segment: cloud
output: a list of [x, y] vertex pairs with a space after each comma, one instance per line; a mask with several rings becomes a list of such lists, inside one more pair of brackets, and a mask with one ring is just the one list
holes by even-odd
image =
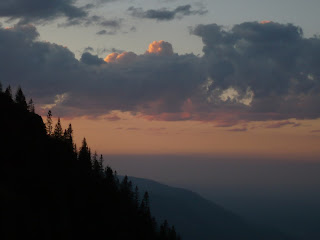
[[95, 34], [100, 35], [115, 35], [116, 33], [116, 31], [112, 31], [103, 30], [99, 31]]
[[85, 52], [92, 52], [95, 50], [91, 47], [89, 46], [85, 48], [84, 51]]
[[291, 125], [294, 127], [298, 127], [299, 125], [299, 124], [286, 120], [288, 121], [281, 121], [270, 124], [265, 127], [268, 128], [280, 128], [284, 126]]
[[192, 29], [191, 33], [202, 38], [204, 45], [204, 52], [203, 63], [207, 65], [208, 79], [205, 91], [209, 102], [220, 105], [218, 96], [231, 87], [237, 92], [237, 97], [226, 102], [230, 107], [239, 104], [239, 98], [243, 98], [251, 92], [252, 99], [246, 115], [241, 117], [252, 119], [270, 119], [306, 118], [315, 118], [319, 116], [320, 111], [316, 106], [315, 102], [319, 102], [320, 72], [316, 67], [320, 59], [320, 38], [304, 38], [302, 29], [291, 24], [282, 24], [271, 22], [264, 24], [256, 22], [247, 22], [234, 26], [230, 31], [216, 24], [200, 25]]
[[127, 64], [133, 62], [137, 57], [137, 55], [135, 53], [131, 52], [124, 52], [120, 53], [114, 52], [110, 54], [104, 59], [105, 62], [110, 63], [118, 63]]
[[191, 10], [191, 5], [181, 5], [183, 6], [179, 6], [173, 10], [169, 10], [166, 8], [164, 8], [156, 10], [152, 9], [144, 11], [142, 8], [136, 8], [132, 6], [132, 7], [128, 8], [128, 10], [132, 16], [139, 18], [155, 19], [159, 21], [165, 21], [172, 20], [176, 18], [182, 18], [183, 16], [198, 15], [203, 15], [207, 13], [207, 10], [202, 9], [198, 10]]
[[57, 18], [61, 17], [65, 17], [69, 20], [79, 19], [88, 16], [87, 10], [91, 7], [89, 5], [81, 7], [76, 6], [74, 0], [58, 0], [52, 1], [30, 0], [27, 1], [23, 0], [1, 0], [0, 5], [0, 17], [6, 17], [12, 20], [18, 20], [22, 23], [39, 22], [43, 22], [50, 21]]
[[99, 65], [105, 63], [104, 60], [95, 55], [93, 55], [87, 52], [86, 52], [82, 54], [80, 61], [83, 63], [90, 65]]
[[[319, 67], [320, 57], [320, 38], [305, 38], [300, 27], [288, 24], [249, 22], [236, 25], [229, 30], [215, 24], [197, 26], [190, 32], [202, 38], [204, 45], [204, 55], [201, 57], [190, 54], [179, 55], [174, 52], [171, 44], [163, 41], [152, 42], [143, 55], [127, 51], [109, 54], [104, 60], [86, 51], [78, 61], [69, 49], [59, 45], [41, 41], [35, 27], [31, 25], [17, 25], [9, 29], [0, 28], [0, 69], [3, 85], [21, 86], [39, 105], [46, 106], [52, 104], [54, 114], [62, 116], [79, 116], [83, 115], [98, 116], [106, 114], [114, 110], [128, 111], [137, 116], [150, 120], [181, 121], [179, 120], [213, 121], [215, 126], [230, 127], [243, 122], [272, 120], [277, 122], [268, 127], [279, 127], [287, 125], [295, 127], [299, 124], [290, 119], [315, 119], [320, 117], [320, 71]], [[56, 97], [64, 94], [69, 97], [56, 104]]]
[[241, 127], [243, 128], [235, 128], [227, 130], [227, 131], [236, 132], [246, 132], [248, 129], [245, 127]]
[[0, 0], [0, 17], [4, 17], [11, 21], [18, 20], [20, 25], [31, 23], [34, 24], [44, 24], [63, 17], [66, 21], [57, 25], [60, 27], [68, 27], [76, 25], [81, 25], [85, 26], [96, 25], [110, 29], [113, 31], [108, 31], [108, 33], [112, 32], [117, 33], [115, 32], [121, 28], [122, 19], [107, 19], [102, 16], [90, 15], [91, 10], [98, 7], [102, 4], [117, 1], [115, 0], [97, 0], [92, 4], [88, 4], [81, 6], [78, 5], [76, 0], [51, 0], [47, 1], [37, 0]]
[[113, 115], [107, 116], [104, 118], [105, 120], [112, 121], [118, 121], [122, 119], [118, 116], [114, 114]]
[[152, 54], [163, 55], [163, 56], [167, 55], [168, 56], [173, 55], [173, 49], [171, 44], [162, 40], [158, 41], [155, 41], [150, 44], [147, 51], [146, 50], [146, 54]]

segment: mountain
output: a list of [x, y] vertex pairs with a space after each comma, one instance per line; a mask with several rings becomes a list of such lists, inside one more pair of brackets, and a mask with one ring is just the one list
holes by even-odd
[[148, 191], [151, 199], [150, 203], [150, 207], [156, 219], [162, 221], [166, 218], [169, 223], [174, 225], [181, 235], [182, 239], [187, 240], [196, 240], [194, 239], [209, 240], [215, 239], [224, 240], [229, 240], [242, 239], [240, 240], [259, 239], [277, 240], [293, 239], [274, 229], [270, 229], [264, 228], [247, 223], [244, 219], [216, 204], [210, 201], [205, 199], [196, 193], [184, 189], [171, 187], [151, 180], [133, 177], [129, 177], [133, 184], [138, 186], [141, 192]]

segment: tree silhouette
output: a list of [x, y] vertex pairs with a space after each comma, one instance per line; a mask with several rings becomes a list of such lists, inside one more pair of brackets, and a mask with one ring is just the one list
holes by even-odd
[[28, 107], [25, 96], [21, 88], [22, 87], [19, 87], [16, 93], [15, 98], [15, 102], [19, 104], [19, 105], [25, 109], [28, 109]]
[[95, 175], [99, 175], [101, 171], [101, 169], [98, 159], [98, 155], [96, 151], [95, 151], [92, 157], [92, 164], [93, 172]]
[[63, 132], [60, 119], [59, 117], [58, 120], [55, 126], [54, 132], [53, 135], [56, 139], [62, 139], [63, 135]]
[[46, 125], [47, 134], [50, 136], [51, 136], [53, 132], [53, 129], [52, 122], [53, 124], [52, 119], [52, 113], [50, 109], [47, 114]]
[[34, 104], [32, 98], [31, 98], [28, 103], [28, 109], [31, 113], [35, 113], [35, 109]]
[[87, 171], [91, 170], [92, 166], [91, 161], [91, 153], [86, 141], [86, 138], [84, 138], [82, 142], [82, 145], [80, 149], [78, 159], [80, 163], [82, 168]]
[[10, 84], [6, 89], [4, 93], [6, 97], [7, 96], [11, 101], [12, 99], [12, 92]]

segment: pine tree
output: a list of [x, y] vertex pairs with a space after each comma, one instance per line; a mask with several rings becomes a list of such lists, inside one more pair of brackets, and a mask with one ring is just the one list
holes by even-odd
[[166, 239], [168, 235], [169, 229], [167, 220], [166, 219], [160, 227], [160, 239]]
[[6, 89], [4, 93], [5, 93], [6, 96], [12, 100], [12, 92], [10, 84]]
[[60, 118], [58, 118], [58, 121], [56, 125], [55, 124], [54, 134], [53, 134], [55, 138], [60, 139], [62, 139], [63, 135], [63, 132], [60, 120]]
[[137, 208], [139, 205], [139, 190], [138, 186], [135, 187], [134, 198], [134, 202]]
[[90, 171], [92, 169], [91, 160], [91, 155], [90, 150], [87, 144], [86, 139], [85, 137], [82, 142], [82, 145], [79, 152], [79, 156], [78, 159], [81, 165], [86, 171]]
[[142, 201], [143, 201], [146, 208], [149, 208], [149, 193], [146, 191], [145, 193]]
[[25, 96], [21, 88], [22, 87], [19, 87], [16, 93], [15, 98], [15, 102], [17, 103], [25, 109], [28, 109], [28, 107]]
[[92, 160], [92, 164], [93, 170], [95, 175], [99, 175], [100, 173], [100, 165], [99, 165], [97, 152], [96, 151], [93, 155]]
[[71, 123], [70, 123], [67, 130], [66, 131], [66, 139], [69, 144], [73, 145], [73, 131]]
[[31, 98], [28, 103], [28, 109], [31, 113], [35, 113], [35, 109], [34, 104], [32, 98]]
[[103, 168], [103, 164], [104, 160], [103, 161], [103, 156], [101, 153], [99, 160], [100, 171], [102, 172]]
[[47, 133], [50, 137], [51, 136], [53, 131], [52, 120], [52, 115], [51, 110], [49, 110], [47, 115], [46, 126]]

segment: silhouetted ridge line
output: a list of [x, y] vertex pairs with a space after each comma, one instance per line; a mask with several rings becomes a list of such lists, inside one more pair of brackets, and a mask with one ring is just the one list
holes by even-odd
[[102, 155], [92, 154], [85, 137], [82, 142], [82, 146], [78, 149], [73, 141], [73, 130], [70, 123], [67, 129], [62, 128], [60, 118], [53, 127], [51, 110], [48, 113], [45, 125], [41, 117], [34, 112], [34, 105], [31, 98], [28, 103], [20, 86], [13, 99], [11, 87], [7, 87], [4, 92], [0, 83], [0, 126], [1, 138], [4, 140], [0, 150], [0, 197], [1, 239], [100, 239], [173, 240], [181, 239], [176, 232], [174, 227], [170, 227], [166, 221], [158, 227], [150, 212], [149, 201], [149, 194], [146, 192], [140, 201], [138, 196], [139, 188], [132, 189], [132, 182], [126, 177], [120, 182], [115, 172], [108, 166], [104, 169]]

